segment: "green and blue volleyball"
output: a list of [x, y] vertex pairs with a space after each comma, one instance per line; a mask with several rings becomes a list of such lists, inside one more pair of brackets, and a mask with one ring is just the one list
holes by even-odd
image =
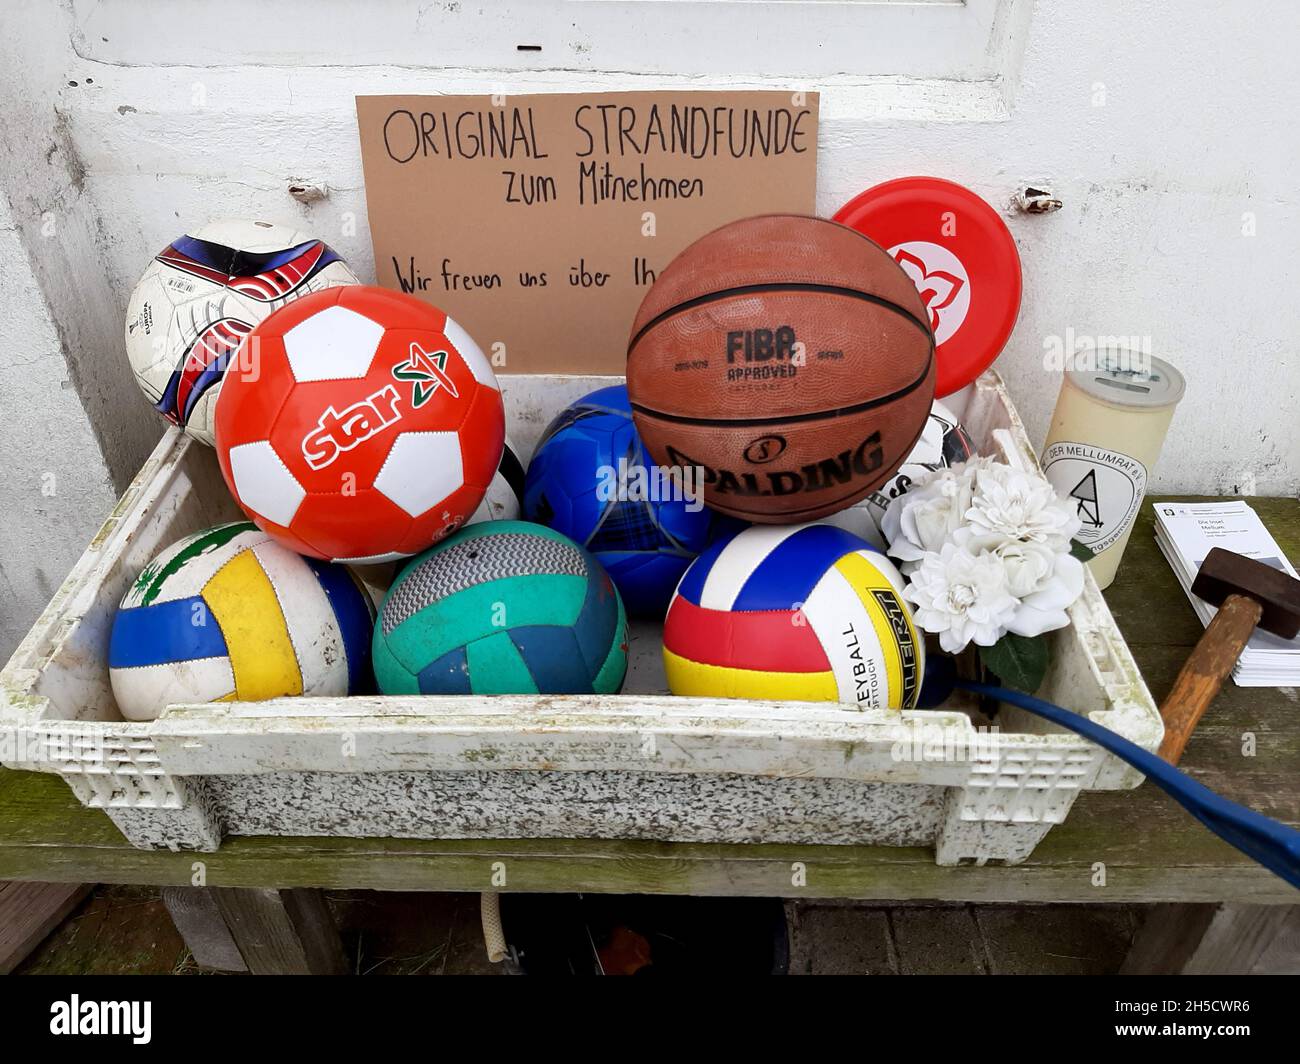
[[623, 604], [609, 576], [587, 551], [561, 534], [543, 526], [519, 521], [498, 521], [467, 526], [406, 564], [384, 598], [373, 637], [373, 664], [378, 686], [386, 694], [513, 694], [612, 693], [620, 690], [627, 667], [627, 631]]

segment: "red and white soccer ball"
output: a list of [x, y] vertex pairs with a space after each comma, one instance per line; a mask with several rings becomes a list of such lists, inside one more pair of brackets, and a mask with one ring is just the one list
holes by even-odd
[[492, 365], [466, 331], [445, 313], [409, 295], [361, 285], [332, 289], [301, 298], [271, 315], [254, 329], [227, 376], [216, 414], [216, 446], [223, 476], [239, 504], [256, 524], [286, 546], [307, 556], [357, 563], [388, 561], [420, 552], [465, 523], [479, 505], [498, 468], [504, 442], [504, 412]]

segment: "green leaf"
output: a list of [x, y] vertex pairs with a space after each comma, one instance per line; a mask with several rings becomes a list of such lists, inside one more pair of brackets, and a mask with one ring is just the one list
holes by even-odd
[[1045, 636], [1025, 637], [1008, 633], [992, 646], [979, 648], [980, 658], [986, 669], [998, 676], [1005, 685], [1032, 694], [1041, 686], [1050, 663], [1050, 649]]
[[1070, 552], [1071, 556], [1085, 563], [1093, 560], [1095, 554], [1091, 548], [1076, 539], [1071, 539], [1070, 544]]

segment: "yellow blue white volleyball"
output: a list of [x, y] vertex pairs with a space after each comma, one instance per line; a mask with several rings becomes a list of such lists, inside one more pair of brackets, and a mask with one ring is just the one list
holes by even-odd
[[147, 565], [127, 591], [114, 618], [109, 650], [110, 682], [121, 713], [128, 720], [153, 720], [170, 704], [261, 700], [284, 696], [341, 696], [365, 691], [370, 683], [370, 645], [374, 614], [372, 601], [353, 573], [344, 566], [305, 558], [279, 545], [250, 522], [238, 522], [200, 531], [172, 545]]
[[908, 709], [916, 706], [924, 668], [924, 642], [903, 599], [904, 578], [882, 553], [854, 534], [823, 523], [790, 526], [754, 526], [711, 546], [694, 561], [677, 586], [664, 625], [664, 658], [670, 690], [681, 696], [844, 702], [862, 709]]

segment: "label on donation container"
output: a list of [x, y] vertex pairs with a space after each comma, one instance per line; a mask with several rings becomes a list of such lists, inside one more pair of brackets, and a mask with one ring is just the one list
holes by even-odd
[[1133, 456], [1089, 444], [1062, 440], [1051, 444], [1044, 451], [1041, 462], [1045, 474], [1059, 495], [1076, 503], [1082, 524], [1076, 538], [1098, 554], [1113, 545], [1135, 518], [1146, 490], [1147, 468]]

